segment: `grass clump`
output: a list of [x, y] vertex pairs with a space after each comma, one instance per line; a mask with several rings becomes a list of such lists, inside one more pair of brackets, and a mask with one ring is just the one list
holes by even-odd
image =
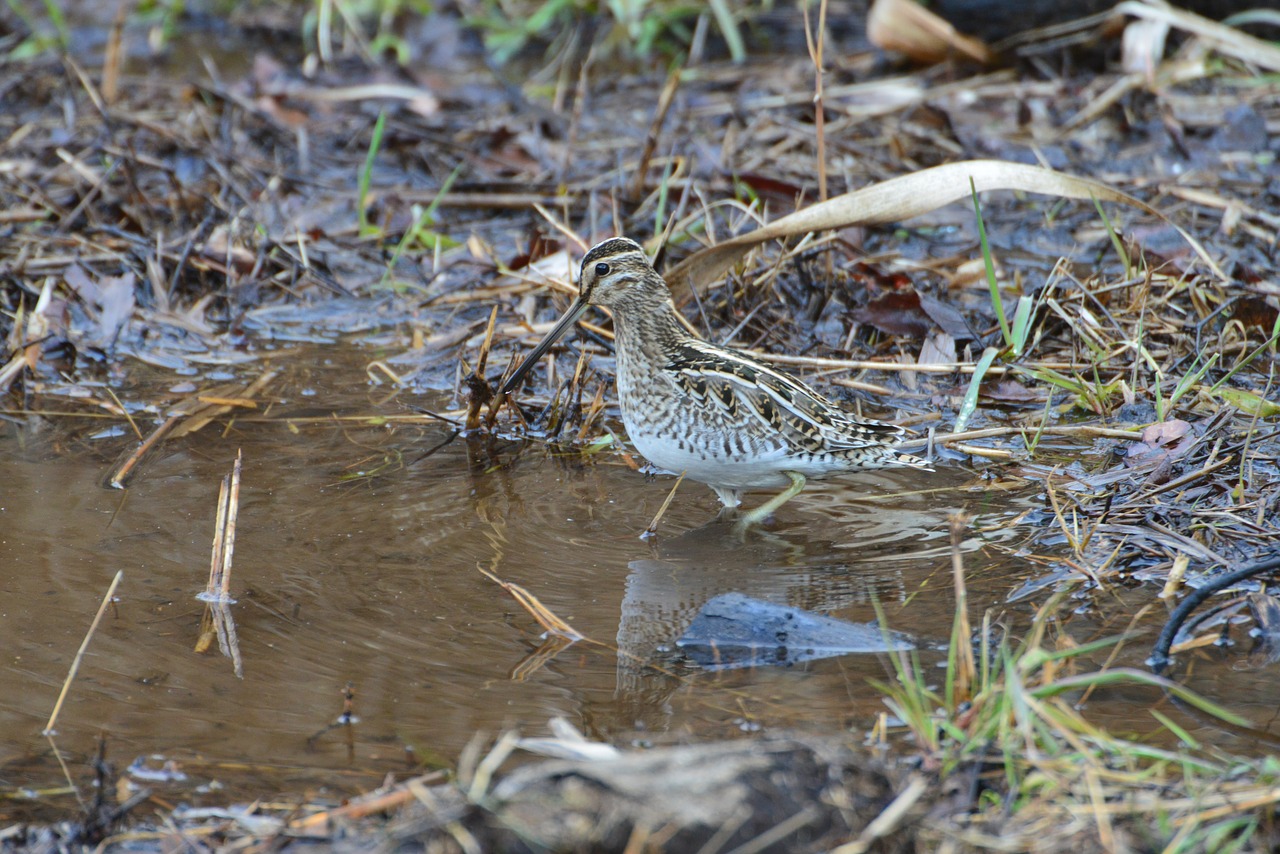
[[[963, 574], [957, 547], [953, 554], [957, 607], [944, 675], [924, 671], [917, 652], [897, 653], [892, 681], [874, 683], [923, 756], [924, 766], [944, 780], [970, 780], [970, 801], [963, 825], [937, 825], [932, 830], [982, 848], [982, 839], [1018, 840], [1043, 850], [1083, 831], [1107, 850], [1123, 850], [1135, 844], [1154, 844], [1168, 851], [1255, 850], [1258, 835], [1273, 836], [1274, 788], [1280, 767], [1273, 759], [1257, 762], [1208, 751], [1174, 719], [1169, 706], [1180, 706], [1228, 728], [1250, 728], [1250, 722], [1173, 682], [1144, 670], [1109, 667], [1128, 635], [1077, 643], [1059, 629], [1067, 590], [1054, 595], [1039, 608], [1026, 636], [1016, 643], [1003, 635], [988, 611], [975, 638], [968, 619]], [[1178, 745], [1173, 749], [1118, 736], [1090, 722], [1081, 711], [1091, 694], [1113, 688], [1164, 692], [1148, 711]], [[1107, 657], [1100, 670], [1087, 665], [1094, 654]], [[953, 520], [953, 542], [958, 546], [961, 522]], [[1063, 839], [1039, 839], [1046, 827]]]

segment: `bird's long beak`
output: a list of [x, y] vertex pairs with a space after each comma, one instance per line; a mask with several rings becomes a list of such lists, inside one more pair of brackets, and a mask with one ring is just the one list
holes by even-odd
[[503, 386], [501, 390], [503, 394], [510, 393], [556, 342], [560, 338], [570, 329], [585, 312], [590, 305], [580, 297], [557, 322], [550, 332], [533, 349]]

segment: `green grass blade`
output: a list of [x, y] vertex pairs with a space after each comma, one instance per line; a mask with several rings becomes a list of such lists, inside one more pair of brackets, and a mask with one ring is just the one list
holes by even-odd
[[1168, 402], [1170, 410], [1183, 395], [1211, 369], [1218, 359], [1219, 354], [1215, 354], [1198, 370], [1184, 375], [1177, 384]]
[[953, 432], [963, 432], [970, 418], [976, 409], [981, 381], [999, 353], [998, 349], [994, 347], [988, 347], [985, 351], [975, 367], [970, 383], [953, 427]]
[[1133, 272], [1130, 257], [1124, 247], [1123, 243], [1098, 199], [1091, 194], [1095, 208], [1103, 221], [1114, 250], [1122, 263], [1126, 276], [1132, 276]]
[[1201, 743], [1182, 727], [1176, 723], [1166, 715], [1155, 709], [1151, 709], [1150, 712], [1165, 728], [1171, 732], [1184, 744], [1189, 748], [1194, 750], [1198, 750], [1202, 747]]
[[373, 130], [369, 148], [359, 177], [358, 200], [357, 198], [359, 231], [361, 236], [366, 236], [373, 230], [370, 226], [368, 221], [367, 204], [372, 172], [377, 154], [381, 146], [385, 127], [386, 113], [384, 109], [379, 114]]
[[720, 29], [731, 57], [735, 63], [742, 63], [746, 58], [746, 49], [736, 21], [726, 0], [708, 0], [717, 24]]
[[1247, 719], [1195, 693], [1181, 684], [1145, 671], [1129, 668], [1119, 668], [1107, 671], [1063, 677], [1049, 684], [1032, 689], [1031, 693], [1038, 698], [1052, 696], [1095, 686], [1122, 684], [1131, 685], [1135, 684], [1161, 688], [1187, 703], [1204, 712], [1236, 726], [1252, 728], [1252, 723]]
[[1034, 301], [1030, 296], [1020, 296], [1016, 305], [1012, 331], [1012, 347], [1014, 358], [1020, 357], [1024, 354], [1026, 343], [1030, 333], [1031, 321], [1033, 315]]
[[991, 297], [993, 309], [996, 315], [1002, 334], [1003, 340], [1006, 346], [1011, 346], [1013, 342], [1012, 334], [1007, 321], [994, 269], [994, 265], [980, 205], [974, 181], [970, 177], [971, 195], [973, 200], [983, 259], [985, 273]]

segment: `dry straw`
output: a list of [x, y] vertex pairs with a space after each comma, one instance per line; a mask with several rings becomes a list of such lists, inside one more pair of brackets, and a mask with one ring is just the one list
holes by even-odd
[[61, 709], [73, 681], [77, 673], [90, 641], [98, 626], [108, 605], [113, 599], [115, 591], [123, 576], [123, 570], [117, 572], [107, 590], [91, 624], [73, 661], [70, 669], [45, 728], [42, 734], [49, 735], [56, 734], [54, 728]]

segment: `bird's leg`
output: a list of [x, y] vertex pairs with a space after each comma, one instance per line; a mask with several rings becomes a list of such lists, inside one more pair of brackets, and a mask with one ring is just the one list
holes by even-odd
[[738, 524], [743, 529], [762, 522], [781, 506], [800, 492], [806, 484], [806, 478], [802, 474], [792, 471], [783, 472], [791, 481], [791, 485], [779, 494], [758, 507], [744, 514]]
[[715, 486], [710, 486], [715, 492], [725, 509], [730, 509], [738, 507], [740, 503], [741, 490], [732, 488]]

